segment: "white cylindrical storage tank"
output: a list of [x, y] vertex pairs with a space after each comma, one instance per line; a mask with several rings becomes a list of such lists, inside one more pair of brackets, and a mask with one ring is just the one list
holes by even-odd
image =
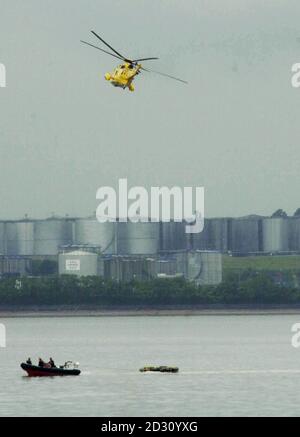
[[101, 223], [94, 219], [77, 219], [75, 222], [75, 245], [99, 246], [102, 253], [107, 254], [116, 254], [116, 242], [115, 237], [116, 223], [110, 222]]
[[187, 234], [185, 233], [186, 223], [184, 222], [177, 222], [171, 221], [169, 222], [160, 222], [160, 243], [159, 245], [160, 251], [185, 250], [187, 247]]
[[243, 254], [250, 253], [255, 253], [261, 251], [261, 219], [253, 218], [234, 218], [231, 222], [231, 246], [230, 248], [232, 252], [243, 253]]
[[60, 246], [72, 244], [72, 223], [70, 220], [62, 219], [48, 219], [46, 220], [40, 220], [35, 222], [34, 254], [39, 256], [52, 255], [57, 255], [59, 251]]
[[188, 252], [183, 252], [175, 254], [177, 261], [177, 272], [182, 273], [187, 280], [200, 285], [216, 285], [222, 283], [222, 255], [220, 252], [208, 251], [190, 251]]
[[83, 251], [73, 251], [59, 254], [59, 274], [62, 275], [90, 276], [98, 276], [98, 256], [96, 253], [92, 253]]
[[34, 253], [34, 221], [24, 221], [6, 222], [6, 255], [23, 256], [32, 256]]
[[228, 241], [229, 237], [228, 232], [229, 220], [226, 218], [209, 218], [204, 220], [204, 228], [202, 232], [197, 234], [191, 234], [189, 237], [190, 243], [188, 248], [196, 250], [215, 250], [223, 252], [228, 252]]
[[18, 251], [18, 244], [17, 229], [16, 222], [9, 222], [7, 223], [6, 224], [6, 254], [9, 255], [17, 255]]
[[205, 218], [204, 221], [204, 227], [201, 233], [193, 234], [188, 235], [187, 237], [189, 242], [188, 245], [187, 249], [194, 250], [203, 250], [211, 248], [213, 244], [213, 242], [211, 242], [210, 235], [211, 222], [210, 219]]
[[295, 252], [299, 252], [300, 250], [300, 217], [294, 217], [296, 218], [292, 218], [288, 219], [288, 223], [289, 241], [289, 251]]
[[175, 234], [174, 223], [172, 222], [161, 222], [160, 225], [160, 251], [166, 251], [175, 250]]
[[224, 252], [228, 251], [228, 226], [229, 220], [226, 218], [218, 218], [214, 219], [211, 219], [210, 222], [210, 241], [212, 242], [211, 247], [209, 247], [210, 250], [214, 250]]
[[5, 255], [6, 253], [6, 242], [5, 244], [6, 238], [6, 229], [5, 222], [0, 222], [0, 255]]
[[117, 245], [118, 253], [123, 255], [128, 254], [138, 255], [147, 254], [154, 254], [158, 253], [159, 249], [159, 230], [160, 224], [157, 222], [154, 223], [150, 222], [140, 222], [136, 223], [128, 222], [119, 222], [117, 229]]
[[202, 267], [199, 275], [196, 281], [200, 284], [209, 285], [216, 285], [222, 283], [222, 257], [221, 253], [210, 251], [200, 253], [201, 263]]
[[263, 251], [267, 253], [280, 252], [286, 252], [289, 250], [288, 245], [289, 247], [288, 240], [288, 220], [284, 218], [267, 218], [263, 220], [262, 230], [263, 240]]

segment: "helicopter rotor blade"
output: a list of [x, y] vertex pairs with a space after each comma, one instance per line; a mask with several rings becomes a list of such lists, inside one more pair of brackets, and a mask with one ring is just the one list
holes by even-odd
[[101, 51], [105, 53], [118, 59], [122, 60], [124, 59], [120, 57], [105, 50], [103, 50], [103, 49], [96, 46], [85, 41], [81, 40], [80, 42], [81, 42], [92, 47]]
[[151, 58], [146, 58], [136, 59], [131, 62], [135, 63], [141, 61], [153, 60], [157, 60], [160, 58], [154, 57], [149, 57]]
[[124, 60], [129, 62], [133, 62], [130, 60], [129, 60], [122, 55], [118, 52], [111, 46], [99, 36], [96, 32], [92, 31], [90, 32], [95, 36], [109, 48], [117, 55]]
[[154, 70], [150, 70], [143, 67], [140, 69], [143, 70], [147, 72], [153, 73], [169, 78], [183, 83], [188, 84], [188, 82], [179, 78], [175, 77], [165, 73], [159, 72]]

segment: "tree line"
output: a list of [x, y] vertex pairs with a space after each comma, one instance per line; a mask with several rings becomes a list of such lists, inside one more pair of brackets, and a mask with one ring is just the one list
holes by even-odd
[[158, 278], [150, 281], [139, 282], [135, 280], [127, 283], [122, 283], [111, 280], [105, 280], [100, 277], [81, 277], [65, 275], [66, 276], [25, 277], [17, 281], [13, 278], [0, 279], [0, 305], [57, 305], [123, 306], [138, 305], [199, 305], [222, 304], [300, 304], [300, 288], [294, 285], [289, 285], [291, 281], [283, 281], [268, 272], [255, 272], [250, 270], [241, 272], [228, 273], [221, 284], [216, 286], [208, 285], [196, 285], [181, 278], [171, 279]]

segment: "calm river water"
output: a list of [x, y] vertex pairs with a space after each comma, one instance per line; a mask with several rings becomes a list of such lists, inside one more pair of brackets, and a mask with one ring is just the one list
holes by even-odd
[[[251, 416], [272, 415], [300, 416], [300, 350], [291, 346], [291, 326], [300, 321], [300, 315], [203, 316], [141, 317], [8, 318], [0, 320], [7, 328], [7, 347], [0, 349], [0, 388], [1, 392], [0, 416], [238, 416], [242, 415]], [[18, 365], [29, 356], [35, 361], [41, 355], [46, 361], [51, 355], [59, 365], [67, 360], [79, 361], [82, 374], [78, 377], [28, 378]], [[177, 374], [141, 374], [138, 369], [147, 364], [177, 365], [181, 371]]]

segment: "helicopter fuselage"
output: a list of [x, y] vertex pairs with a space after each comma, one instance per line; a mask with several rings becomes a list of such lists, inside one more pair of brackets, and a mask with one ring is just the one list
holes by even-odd
[[[116, 50], [102, 38], [94, 31], [90, 32], [108, 48], [104, 49], [86, 41], [81, 40], [81, 42], [96, 49], [122, 61], [123, 63], [118, 66], [112, 73], [105, 73], [105, 79], [110, 82], [113, 86], [118, 87], [125, 89], [127, 88], [131, 91], [134, 91], [134, 87], [133, 83], [135, 76], [139, 74], [142, 71], [153, 73], [175, 80], [185, 83], [188, 83], [183, 80], [165, 73], [162, 73], [158, 71], [148, 69], [143, 67], [139, 62], [143, 61], [157, 60], [157, 57], [147, 57], [135, 59], [130, 59], [124, 56]], [[110, 48], [110, 51], [106, 50]]]
[[113, 73], [105, 73], [105, 79], [111, 83], [114, 87], [120, 87], [124, 89], [128, 88], [130, 91], [134, 91], [133, 81], [136, 75], [139, 75], [142, 65], [138, 64], [132, 64], [128, 62], [124, 62], [124, 63], [120, 65], [115, 69]]

